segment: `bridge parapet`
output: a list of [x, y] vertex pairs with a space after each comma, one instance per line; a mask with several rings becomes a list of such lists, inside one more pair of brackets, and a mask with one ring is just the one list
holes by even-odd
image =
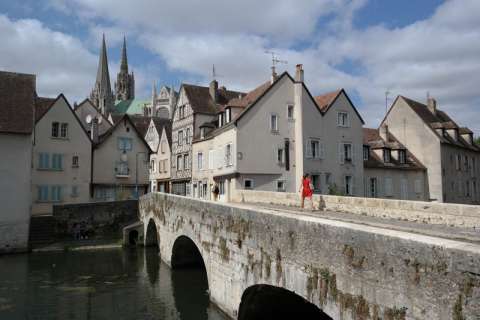
[[[140, 214], [145, 226], [152, 220], [157, 227], [161, 259], [171, 265], [174, 243], [181, 237], [187, 237], [195, 243], [203, 259], [207, 272], [211, 300], [232, 318], [237, 318], [243, 293], [249, 288], [259, 284], [267, 284], [292, 291], [317, 306], [334, 319], [381, 319], [392, 320], [415, 319], [477, 319], [480, 312], [480, 245], [349, 223], [292, 213], [210, 202], [166, 194], [154, 193], [142, 197], [140, 201]], [[299, 200], [288, 194], [281, 194], [285, 202]], [[253, 199], [251, 194], [244, 193], [244, 200]]]
[[[313, 195], [314, 208], [318, 210], [337, 212], [344, 212], [382, 218], [388, 218], [430, 224], [435, 224], [467, 228], [480, 228], [480, 205], [471, 205], [439, 203], [415, 201], [382, 199], [374, 198], [350, 197], [326, 195], [316, 195]], [[300, 204], [299, 194], [291, 193], [262, 191], [240, 190], [236, 190], [232, 197], [232, 201], [237, 202], [241, 202], [280, 205], [294, 207], [298, 207]]]

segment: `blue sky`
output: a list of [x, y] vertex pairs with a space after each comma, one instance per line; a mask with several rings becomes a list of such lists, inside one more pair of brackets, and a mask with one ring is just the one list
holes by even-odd
[[261, 1], [184, 0], [172, 2], [149, 0], [126, 1], [120, 0], [27, 0], [0, 2], [0, 35], [6, 44], [0, 50], [0, 69], [36, 73], [39, 95], [54, 96], [63, 91], [69, 100], [81, 100], [89, 94], [95, 79], [101, 34], [106, 34], [112, 83], [118, 71], [121, 40], [124, 34], [127, 38], [129, 65], [135, 72], [137, 97], [149, 98], [152, 82], [179, 87], [182, 82], [206, 84], [211, 80], [211, 66], [215, 63], [221, 84], [235, 90], [249, 90], [269, 78], [270, 57], [263, 51], [272, 50], [289, 63], [278, 68], [292, 72], [296, 63], [304, 63], [306, 82], [313, 94], [319, 94], [342, 87], [346, 89], [369, 126], [376, 126], [384, 114], [385, 91], [390, 90], [392, 98], [399, 93], [424, 102], [427, 91], [438, 99], [439, 107], [451, 113], [458, 122], [469, 126], [480, 135], [480, 116], [477, 110], [480, 100], [478, 85], [480, 81], [480, 23], [476, 13], [480, 12], [480, 0], [426, 0], [418, 1], [352, 0], [269, 0]]

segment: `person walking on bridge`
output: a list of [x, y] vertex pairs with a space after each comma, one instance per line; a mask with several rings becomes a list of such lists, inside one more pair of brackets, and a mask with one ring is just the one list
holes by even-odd
[[301, 206], [302, 210], [304, 209], [305, 199], [306, 198], [310, 198], [311, 210], [313, 210], [313, 199], [312, 201], [313, 190], [311, 186], [311, 181], [310, 176], [308, 173], [303, 175], [302, 182], [299, 192], [301, 193]]

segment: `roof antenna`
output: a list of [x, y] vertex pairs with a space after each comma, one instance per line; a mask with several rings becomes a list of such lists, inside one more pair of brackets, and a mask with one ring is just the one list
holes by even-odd
[[216, 78], [219, 78], [223, 76], [219, 74], [218, 74], [215, 69], [215, 65], [213, 63], [212, 68], [212, 80], [216, 80]]
[[391, 92], [387, 89], [385, 92], [385, 115], [387, 114], [388, 110], [388, 106], [389, 96]]
[[273, 51], [267, 50], [265, 52], [266, 54], [270, 54], [272, 58], [272, 64], [271, 68], [272, 72], [272, 77], [275, 77], [275, 79], [277, 75], [276, 72], [276, 65], [280, 63], [283, 64], [288, 64], [288, 61], [279, 59], [277, 54]]

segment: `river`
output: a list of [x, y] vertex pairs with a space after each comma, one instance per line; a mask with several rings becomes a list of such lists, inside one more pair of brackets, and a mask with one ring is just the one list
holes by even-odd
[[83, 319], [88, 320], [115, 319], [208, 320], [225, 320], [229, 319], [208, 302], [208, 284], [204, 270], [172, 270], [159, 259], [157, 249], [121, 249], [27, 254], [4, 256], [0, 257], [0, 320], [11, 320], [56, 319], [60, 320]]

